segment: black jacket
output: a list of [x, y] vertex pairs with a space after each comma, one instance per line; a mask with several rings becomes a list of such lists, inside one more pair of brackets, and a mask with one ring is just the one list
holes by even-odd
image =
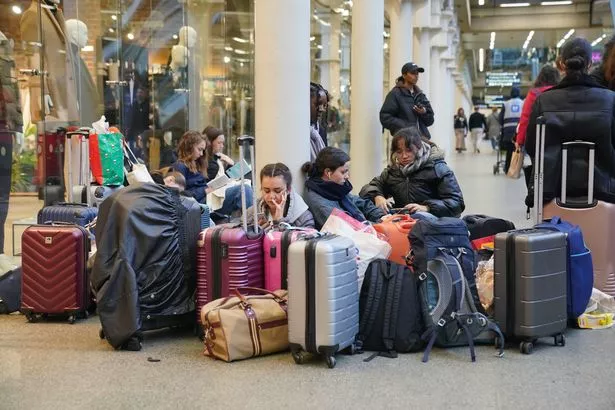
[[469, 127], [470, 129], [479, 128], [486, 129], [486, 119], [484, 115], [478, 112], [475, 112], [470, 115], [469, 120]]
[[[542, 115], [547, 120], [546, 130], [544, 178], [544, 203], [548, 202], [559, 194], [561, 186], [561, 143], [576, 140], [590, 141], [596, 143], [594, 191], [595, 198], [615, 204], [615, 92], [601, 86], [589, 75], [584, 75], [580, 78], [565, 78], [556, 86], [540, 95], [534, 104], [527, 131], [526, 148], [529, 155], [534, 159], [536, 139], [536, 118]], [[587, 175], [588, 157], [586, 149], [569, 149], [568, 164], [567, 192], [569, 197], [579, 197], [587, 194]], [[526, 200], [528, 206], [533, 205], [533, 189]]]
[[590, 76], [600, 85], [608, 88], [608, 84], [606, 79], [605, 76], [604, 68], [603, 64], [597, 65], [599, 66], [594, 67], [590, 73]]
[[454, 129], [463, 129], [467, 131], [468, 127], [467, 119], [465, 117], [460, 117], [456, 115], [454, 117]]
[[[434, 113], [430, 103], [426, 96], [419, 88], [415, 86], [416, 93], [412, 93], [409, 89], [404, 86], [396, 86], [388, 93], [380, 111], [380, 121], [383, 127], [389, 130], [393, 136], [399, 129], [408, 127], [412, 125], [418, 125], [421, 130], [429, 140], [430, 136], [427, 127], [431, 126], [434, 122]], [[427, 113], [420, 115], [413, 110], [413, 105], [419, 105], [425, 107]]]
[[373, 178], [371, 182], [361, 189], [360, 196], [373, 201], [375, 197], [379, 195], [386, 198], [393, 197], [395, 201], [395, 207], [402, 207], [411, 203], [429, 206], [429, 212], [438, 217], [457, 217], [464, 211], [465, 205], [460, 187], [453, 172], [447, 165], [442, 151], [432, 144], [432, 152], [428, 161], [416, 172], [407, 177], [402, 172], [397, 166], [389, 166], [377, 177]]

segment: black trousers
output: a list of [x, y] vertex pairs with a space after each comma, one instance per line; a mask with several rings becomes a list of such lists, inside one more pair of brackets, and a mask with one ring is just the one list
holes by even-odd
[[515, 144], [509, 141], [502, 141], [500, 144], [501, 149], [507, 150], [506, 151], [506, 155], [504, 171], [505, 175], [507, 173], [509, 168], [513, 152], [515, 151]]
[[0, 254], [4, 253], [4, 227], [8, 214], [9, 202], [11, 183], [12, 161], [12, 134], [0, 131]]

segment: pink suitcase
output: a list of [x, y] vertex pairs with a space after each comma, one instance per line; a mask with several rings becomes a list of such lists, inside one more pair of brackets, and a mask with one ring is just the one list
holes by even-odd
[[[595, 150], [595, 144], [587, 142], [576, 141], [564, 143], [562, 147], [562, 185], [560, 197], [555, 199], [544, 207], [544, 218], [550, 218], [554, 216], [558, 216], [569, 222], [580, 226], [587, 246], [591, 250], [594, 270], [594, 287], [615, 297], [615, 228], [615, 204], [597, 201], [593, 198]], [[583, 146], [589, 150], [589, 162], [588, 193], [587, 198], [573, 199], [566, 197], [566, 178], [568, 169], [568, 149], [575, 146]]]
[[288, 249], [291, 243], [300, 238], [316, 234], [317, 230], [311, 229], [290, 228], [283, 230], [272, 230], [265, 234], [263, 241], [264, 262], [265, 276], [265, 289], [272, 291], [280, 289], [287, 289], [288, 267]]
[[[243, 226], [228, 224], [221, 225], [206, 229], [200, 233], [197, 245], [197, 279], [196, 306], [197, 320], [200, 324], [200, 312], [203, 306], [213, 300], [229, 296], [234, 289], [242, 287], [253, 287], [260, 288], [264, 287], [263, 244], [263, 232], [259, 230], [256, 213], [254, 213], [254, 226], [252, 231], [248, 230], [245, 193], [242, 188], [242, 210]], [[239, 141], [240, 145], [240, 158], [244, 158], [244, 145], [250, 145], [252, 164], [254, 163], [253, 137], [240, 137]]]

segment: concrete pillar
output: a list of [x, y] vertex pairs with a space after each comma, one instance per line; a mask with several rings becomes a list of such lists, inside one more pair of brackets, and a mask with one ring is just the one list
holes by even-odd
[[362, 185], [381, 172], [382, 156], [382, 127], [379, 120], [379, 112], [382, 102], [382, 90], [384, 65], [383, 50], [384, 6], [383, 0], [355, 0], [352, 15], [352, 24], [353, 30], [351, 64], [352, 68], [351, 77], [352, 88], [351, 101], [352, 110], [351, 121], [351, 142], [350, 153], [352, 162], [351, 179], [355, 185], [355, 192], [359, 191]]
[[430, 100], [431, 102], [431, 93], [432, 95], [430, 79], [432, 77], [431, 62], [431, 30], [427, 28], [421, 28], [419, 36], [419, 42], [420, 46], [418, 58], [415, 58], [415, 63], [424, 68], [425, 72], [420, 74], [419, 80], [417, 84]]
[[388, 4], [390, 23], [390, 53], [389, 72], [390, 88], [394, 86], [396, 78], [401, 75], [400, 69], [404, 64], [413, 60], [413, 47], [414, 43], [413, 26], [413, 4], [411, 0], [401, 0], [401, 4], [398, 0], [389, 0]]
[[340, 94], [342, 102], [342, 107], [348, 107], [350, 104], [349, 94], [350, 76], [351, 51], [350, 42], [350, 35], [349, 31], [344, 33], [341, 33], [340, 46], [341, 53], [339, 53], [341, 58], [340, 81], [340, 87], [342, 86], [344, 87], [344, 92], [341, 92], [341, 87], [340, 90]]
[[442, 74], [441, 53], [441, 49], [437, 47], [431, 48], [430, 68], [430, 92], [428, 96], [435, 115], [435, 123], [429, 128], [432, 140], [437, 144], [441, 146], [445, 145], [445, 138], [442, 121], [446, 121], [449, 116], [447, 115], [444, 100], [449, 97], [446, 92], [446, 87], [443, 82], [444, 78]]
[[340, 55], [339, 51], [340, 47], [340, 24], [341, 22], [340, 15], [336, 13], [331, 13], [328, 19], [330, 26], [321, 25], [321, 43], [323, 47], [321, 51], [321, 57], [316, 61], [320, 68], [320, 83], [333, 97], [335, 102], [340, 94]]
[[255, 108], [256, 167], [256, 176], [264, 164], [283, 161], [293, 173], [294, 187], [298, 192], [303, 192], [303, 177], [300, 170], [302, 164], [310, 159], [309, 125], [310, 121], [309, 100], [310, 65], [305, 62], [310, 53], [310, 25], [311, 13], [309, 0], [255, 0]]

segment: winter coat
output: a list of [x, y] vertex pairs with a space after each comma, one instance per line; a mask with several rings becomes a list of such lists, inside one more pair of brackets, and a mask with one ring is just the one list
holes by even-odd
[[[534, 104], [527, 131], [525, 147], [532, 160], [535, 155], [536, 121], [539, 116], [544, 116], [546, 120], [546, 133], [544, 165], [544, 203], [551, 201], [561, 190], [561, 143], [578, 140], [595, 143], [594, 194], [596, 199], [615, 204], [615, 92], [601, 86], [588, 74], [578, 78], [566, 77], [556, 86], [540, 95]], [[571, 148], [568, 154], [569, 170], [567, 180], [567, 189], [569, 198], [587, 195], [587, 172], [588, 158], [586, 150]], [[528, 206], [533, 205], [533, 188], [525, 201]]]
[[524, 145], [526, 138], [527, 128], [532, 110], [533, 105], [538, 96], [553, 86], [544, 86], [531, 89], [528, 93], [526, 99], [525, 99], [521, 116], [517, 130], [516, 142], [520, 145]]
[[[413, 93], [404, 86], [396, 86], [388, 93], [380, 111], [380, 121], [383, 127], [389, 130], [393, 136], [399, 129], [411, 126], [418, 126], [428, 140], [430, 136], [427, 127], [431, 126], [434, 122], [434, 113], [430, 103], [426, 96], [418, 87], [414, 86], [415, 92]], [[427, 113], [420, 115], [413, 110], [414, 105], [419, 105], [425, 107]]]
[[172, 167], [174, 171], [178, 172], [182, 174], [186, 180], [186, 191], [189, 191], [199, 203], [206, 203], [206, 197], [205, 190], [207, 186], [207, 181], [202, 173], [198, 172], [192, 172], [183, 162], [177, 161]]
[[465, 117], [461, 117], [455, 114], [454, 119], [454, 129], [463, 129], [466, 133], [468, 129], [468, 125], [467, 120]]
[[[325, 198], [314, 191], [307, 189], [304, 198], [314, 218], [316, 229], [321, 229], [324, 224], [330, 215], [334, 208], [343, 209], [338, 201], [332, 200]], [[382, 210], [374, 205], [373, 202], [364, 199], [356, 195], [348, 194], [350, 200], [363, 214], [366, 220], [373, 222], [378, 222], [386, 214]]]
[[386, 198], [393, 197], [396, 207], [400, 208], [411, 203], [415, 203], [428, 206], [430, 213], [438, 217], [457, 217], [464, 211], [465, 207], [462, 192], [454, 174], [444, 160], [444, 152], [432, 143], [431, 154], [426, 163], [417, 171], [408, 176], [404, 175], [402, 171], [398, 166], [390, 165], [384, 171], [361, 189], [360, 196], [371, 201], [377, 196], [382, 196]]
[[[307, 205], [301, 196], [292, 189], [288, 198], [288, 202], [284, 217], [276, 223], [287, 223], [292, 226], [306, 228], [314, 228], [315, 225], [314, 218]], [[264, 213], [267, 220], [270, 216], [269, 210], [262, 198], [258, 200], [257, 205], [256, 204], [259, 213]], [[253, 220], [254, 205], [247, 210], [248, 222]]]
[[491, 138], [498, 138], [500, 137], [501, 129], [501, 125], [499, 121], [499, 115], [494, 113], [492, 113], [492, 114], [488, 116], [486, 120], [488, 132], [488, 136]]
[[469, 128], [472, 129], [480, 128], [481, 129], [485, 129], [486, 127], [486, 119], [484, 115], [479, 112], [475, 112], [470, 115], [469, 120]]

